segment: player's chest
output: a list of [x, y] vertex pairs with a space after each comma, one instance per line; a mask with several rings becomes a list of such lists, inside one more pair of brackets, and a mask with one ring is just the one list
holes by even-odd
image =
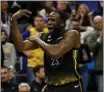
[[51, 44], [58, 44], [63, 38], [63, 36], [60, 36], [54, 39], [53, 39], [51, 35], [48, 35], [47, 40], [46, 38], [46, 43]]

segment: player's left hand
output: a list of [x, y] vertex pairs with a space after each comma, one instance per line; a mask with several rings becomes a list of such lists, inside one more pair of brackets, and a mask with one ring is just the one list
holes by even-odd
[[27, 39], [31, 41], [36, 41], [38, 38], [39, 40], [43, 32], [37, 34], [33, 36], [31, 36]]

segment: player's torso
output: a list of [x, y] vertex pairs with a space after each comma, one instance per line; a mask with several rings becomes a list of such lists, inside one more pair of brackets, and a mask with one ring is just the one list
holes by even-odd
[[[59, 58], [57, 58], [51, 57], [46, 54], [45, 53], [44, 61], [46, 76], [46, 80], [48, 83], [49, 84], [58, 85], [65, 84], [66, 82], [70, 83], [69, 82], [77, 80], [78, 77], [79, 79], [79, 77], [76, 73], [75, 67], [76, 69], [77, 65], [77, 64], [74, 59], [76, 58], [75, 55], [75, 50], [73, 49], [69, 51], [65, 54], [65, 55]], [[60, 35], [54, 39], [52, 39], [52, 35], [49, 33], [46, 38], [45, 41], [45, 42], [49, 44], [54, 44], [52, 45], [57, 44], [63, 39], [64, 34], [62, 35]], [[67, 80], [64, 80], [65, 79]]]

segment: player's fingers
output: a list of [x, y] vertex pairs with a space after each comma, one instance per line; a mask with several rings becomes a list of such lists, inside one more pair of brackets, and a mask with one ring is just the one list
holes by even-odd
[[23, 11], [24, 13], [31, 14], [32, 12], [26, 9], [23, 9]]
[[41, 32], [37, 35], [40, 37], [41, 37], [41, 35], [45, 32]]
[[29, 15], [25, 13], [20, 14], [23, 16], [29, 17]]
[[29, 40], [33, 40], [33, 36], [31, 36], [27, 39]]

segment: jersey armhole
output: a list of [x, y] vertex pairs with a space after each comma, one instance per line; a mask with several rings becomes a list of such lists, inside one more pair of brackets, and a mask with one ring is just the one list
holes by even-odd
[[44, 41], [45, 41], [48, 35], [48, 33], [44, 33], [41, 35], [41, 39]]

